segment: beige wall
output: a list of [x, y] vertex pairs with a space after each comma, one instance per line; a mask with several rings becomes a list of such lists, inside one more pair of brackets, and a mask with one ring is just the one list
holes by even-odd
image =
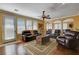
[[2, 17], [3, 13], [0, 13], [0, 44], [4, 43], [3, 42], [2, 37], [3, 32], [2, 25], [3, 24], [2, 21]]
[[73, 25], [74, 23], [74, 29], [73, 27], [74, 30], [79, 31], [79, 16], [75, 16], [74, 18], [73, 16], [74, 21]]
[[[78, 28], [79, 30], [79, 16], [71, 16], [62, 18], [63, 20], [68, 19], [73, 19], [73, 22], [68, 22], [68, 24], [72, 23], [73, 25], [73, 26], [72, 30], [77, 31], [78, 30], [79, 32]], [[68, 28], [69, 28], [69, 27], [68, 26]]]

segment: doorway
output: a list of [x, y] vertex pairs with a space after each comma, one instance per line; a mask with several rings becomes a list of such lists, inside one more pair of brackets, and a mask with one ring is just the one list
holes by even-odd
[[3, 22], [4, 34], [3, 36], [4, 42], [5, 43], [13, 41], [17, 40], [16, 39], [16, 25], [15, 16], [8, 15], [4, 15], [3, 18]]

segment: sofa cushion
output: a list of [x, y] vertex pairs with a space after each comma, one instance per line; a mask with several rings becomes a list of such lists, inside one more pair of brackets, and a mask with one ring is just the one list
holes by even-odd
[[57, 40], [64, 42], [65, 40], [65, 38], [58, 38]]
[[69, 31], [65, 32], [65, 35], [70, 35], [74, 36], [75, 34], [76, 33], [72, 31]]
[[22, 35], [25, 35], [27, 33], [32, 33], [29, 31], [24, 31], [23, 30]]
[[28, 36], [33, 35], [31, 33], [27, 33], [24, 35]]

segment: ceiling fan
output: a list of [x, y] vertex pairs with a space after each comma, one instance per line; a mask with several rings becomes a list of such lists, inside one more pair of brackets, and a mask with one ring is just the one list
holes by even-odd
[[44, 21], [44, 18], [49, 19], [51, 19], [50, 15], [45, 15], [45, 11], [43, 11], [42, 14], [41, 19], [42, 17]]

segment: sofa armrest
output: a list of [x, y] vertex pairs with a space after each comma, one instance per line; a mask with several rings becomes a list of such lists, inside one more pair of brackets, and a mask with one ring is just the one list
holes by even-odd
[[72, 48], [77, 48], [78, 46], [78, 40], [74, 39], [71, 39], [67, 40], [66, 38], [66, 46]]
[[56, 38], [65, 38], [65, 36], [59, 36]]

